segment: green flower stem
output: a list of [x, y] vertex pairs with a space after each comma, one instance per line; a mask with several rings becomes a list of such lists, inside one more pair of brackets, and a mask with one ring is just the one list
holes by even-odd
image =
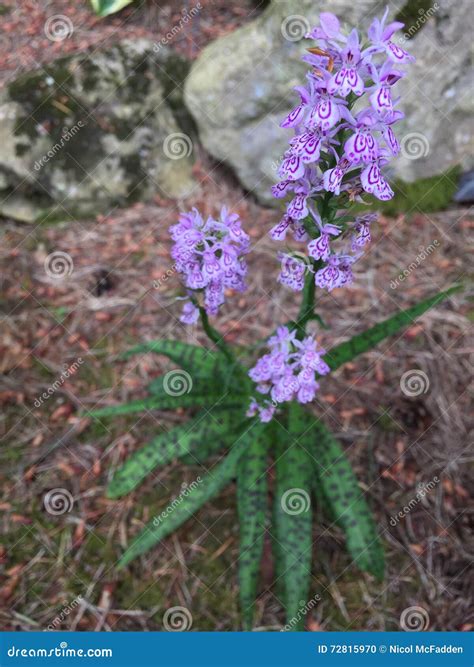
[[203, 307], [199, 306], [198, 305], [202, 325], [205, 332], [208, 337], [219, 349], [226, 357], [232, 363], [234, 360], [233, 356], [229, 348], [225, 342], [224, 339], [216, 329], [210, 324], [207, 313]]
[[[322, 265], [321, 260], [312, 260], [308, 265], [305, 280], [300, 308], [297, 319], [293, 326], [297, 331], [297, 338], [301, 340], [306, 335], [306, 324], [311, 320], [320, 320], [319, 316], [314, 313], [316, 285], [315, 284], [315, 273]], [[321, 204], [320, 213], [323, 223], [327, 220], [329, 213], [329, 203], [331, 199], [331, 194], [327, 193]]]
[[305, 334], [306, 325], [308, 321], [314, 318], [315, 292], [315, 279], [314, 272], [316, 262], [312, 261], [307, 270], [301, 303], [297, 319], [294, 325], [297, 331], [297, 338], [300, 339], [304, 338]]

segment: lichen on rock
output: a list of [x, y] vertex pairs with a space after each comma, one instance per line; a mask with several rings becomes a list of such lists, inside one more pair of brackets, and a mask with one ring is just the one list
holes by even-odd
[[36, 70], [22, 74], [10, 84], [0, 100], [0, 140], [2, 147], [0, 165], [1, 213], [23, 219], [71, 218], [88, 216], [139, 200], [145, 200], [158, 193], [170, 197], [185, 197], [193, 188], [191, 150], [177, 159], [165, 149], [168, 136], [192, 131], [192, 121], [183, 111], [181, 86], [189, 68], [187, 61], [166, 49], [154, 51], [152, 42], [145, 40], [125, 40], [111, 47], [61, 58]]

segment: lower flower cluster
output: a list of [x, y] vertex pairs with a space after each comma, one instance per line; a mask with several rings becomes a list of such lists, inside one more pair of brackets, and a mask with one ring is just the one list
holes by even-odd
[[248, 409], [247, 416], [254, 416], [258, 414], [261, 422], [267, 422], [272, 419], [278, 404], [295, 399], [300, 403], [307, 403], [313, 400], [319, 387], [315, 374], [324, 375], [328, 373], [330, 369], [326, 362], [322, 358], [325, 352], [310, 335], [300, 340], [296, 336], [296, 331], [290, 331], [287, 327], [283, 326], [277, 329], [276, 334], [269, 339], [270, 352], [261, 357], [249, 372], [250, 378], [257, 383], [256, 390], [262, 394], [269, 394], [271, 400], [266, 400], [261, 403], [253, 399]]

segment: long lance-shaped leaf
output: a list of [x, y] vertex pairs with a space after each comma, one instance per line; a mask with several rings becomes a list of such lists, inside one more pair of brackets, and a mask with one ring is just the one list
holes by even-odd
[[124, 353], [121, 357], [126, 358], [136, 354], [152, 352], [166, 356], [177, 364], [191, 375], [192, 379], [206, 378], [218, 385], [220, 389], [242, 391], [250, 387], [251, 383], [245, 370], [237, 360], [231, 364], [221, 352], [173, 340], [158, 340], [147, 342], [139, 345]]
[[203, 411], [190, 421], [158, 436], [148, 444], [134, 453], [115, 474], [107, 490], [108, 497], [113, 498], [120, 497], [128, 493], [141, 483], [145, 477], [159, 465], [163, 465], [194, 450], [198, 450], [202, 441], [208, 439], [219, 440], [223, 446], [231, 445], [235, 437], [232, 431], [241, 420], [241, 415], [236, 415], [231, 411], [214, 411], [211, 413]]
[[203, 504], [213, 497], [227, 484], [235, 477], [239, 458], [244, 454], [255, 437], [259, 437], [262, 428], [260, 424], [246, 422], [245, 429], [236, 440], [227, 456], [208, 473], [199, 483], [192, 486], [187, 494], [180, 498], [179, 502], [175, 500], [168, 509], [165, 516], [155, 517], [144, 529], [132, 543], [123, 555], [119, 562], [119, 567], [123, 567], [139, 555], [144, 553], [176, 529], [196, 512], [200, 509]]
[[[220, 405], [233, 406], [245, 403], [246, 395], [224, 386], [214, 379], [198, 376], [193, 378], [186, 370], [175, 369], [151, 381], [147, 389], [151, 396], [124, 404], [110, 406], [87, 412], [87, 416], [94, 418], [123, 415], [155, 409], [175, 409], [179, 407], [196, 407]], [[240, 390], [246, 389], [241, 385]]]
[[129, 402], [124, 404], [108, 406], [84, 413], [89, 417], [96, 418], [126, 415], [149, 410], [170, 410], [182, 407], [223, 406], [237, 405], [238, 401], [234, 397], [224, 396], [217, 394], [194, 395], [194, 393], [180, 396], [154, 396]]
[[241, 384], [235, 388], [230, 388], [218, 377], [210, 377], [194, 375], [192, 376], [185, 371], [177, 369], [156, 378], [148, 385], [147, 391], [154, 396], [166, 398], [170, 396], [180, 396], [181, 393], [192, 396], [198, 397], [207, 395], [211, 396], [220, 395], [223, 402], [231, 402], [235, 403], [237, 398], [244, 402], [248, 396], [245, 385]]
[[301, 610], [307, 601], [311, 572], [312, 540], [312, 513], [310, 497], [311, 489], [311, 477], [313, 470], [310, 456], [298, 441], [299, 436], [302, 432], [301, 407], [297, 404], [291, 404], [289, 410], [289, 432], [286, 438], [278, 437], [276, 451], [276, 481], [273, 516], [275, 524], [275, 535], [277, 547], [276, 570], [277, 577], [281, 579], [288, 629], [301, 630], [304, 626], [304, 615]]
[[316, 483], [321, 485], [324, 497], [330, 505], [331, 514], [345, 532], [347, 549], [360, 569], [371, 573], [379, 580], [383, 579], [384, 571], [384, 555], [374, 519], [356, 478], [340, 444], [322, 423], [308, 415], [307, 421], [309, 425], [302, 439], [308, 450], [312, 452], [317, 475]]
[[237, 477], [237, 502], [240, 532], [239, 573], [239, 591], [244, 630], [250, 630], [253, 624], [254, 608], [262, 555], [265, 530], [267, 498], [268, 438], [269, 430], [262, 431], [262, 436], [252, 442], [244, 456], [239, 459]]
[[365, 352], [371, 349], [384, 339], [405, 327], [413, 323], [415, 319], [457, 291], [461, 290], [461, 286], [455, 286], [445, 291], [441, 292], [434, 296], [424, 300], [412, 307], [402, 311], [379, 323], [362, 333], [356, 335], [348, 341], [334, 347], [325, 355], [325, 360], [333, 372], [343, 364], [350, 361], [360, 354]]
[[97, 14], [102, 17], [108, 16], [110, 14], [120, 11], [120, 10], [133, 2], [133, 0], [91, 0], [92, 7]]
[[221, 352], [210, 350], [206, 348], [185, 343], [180, 341], [168, 340], [157, 340], [146, 342], [130, 349], [121, 356], [124, 358], [128, 358], [133, 355], [151, 352], [162, 355], [167, 357], [189, 372], [198, 374], [204, 376], [211, 376], [215, 371], [217, 362], [222, 370], [228, 363], [224, 356]]

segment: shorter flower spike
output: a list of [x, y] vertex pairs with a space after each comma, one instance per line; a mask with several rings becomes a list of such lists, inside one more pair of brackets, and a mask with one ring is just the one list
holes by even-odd
[[203, 293], [203, 305], [208, 315], [216, 315], [220, 307], [225, 302], [225, 288], [231, 288], [242, 293], [246, 288], [245, 277], [248, 270], [243, 256], [249, 252], [249, 236], [242, 230], [240, 218], [236, 213], [229, 212], [226, 207], [222, 207], [219, 219], [208, 217], [206, 221], [195, 207], [191, 212], [180, 214], [179, 223], [170, 227], [170, 233], [174, 242], [171, 253], [177, 270], [183, 277], [183, 281], [193, 302], [185, 303], [180, 321], [188, 325], [194, 323], [198, 320], [199, 311], [194, 301], [197, 300], [199, 291]]

